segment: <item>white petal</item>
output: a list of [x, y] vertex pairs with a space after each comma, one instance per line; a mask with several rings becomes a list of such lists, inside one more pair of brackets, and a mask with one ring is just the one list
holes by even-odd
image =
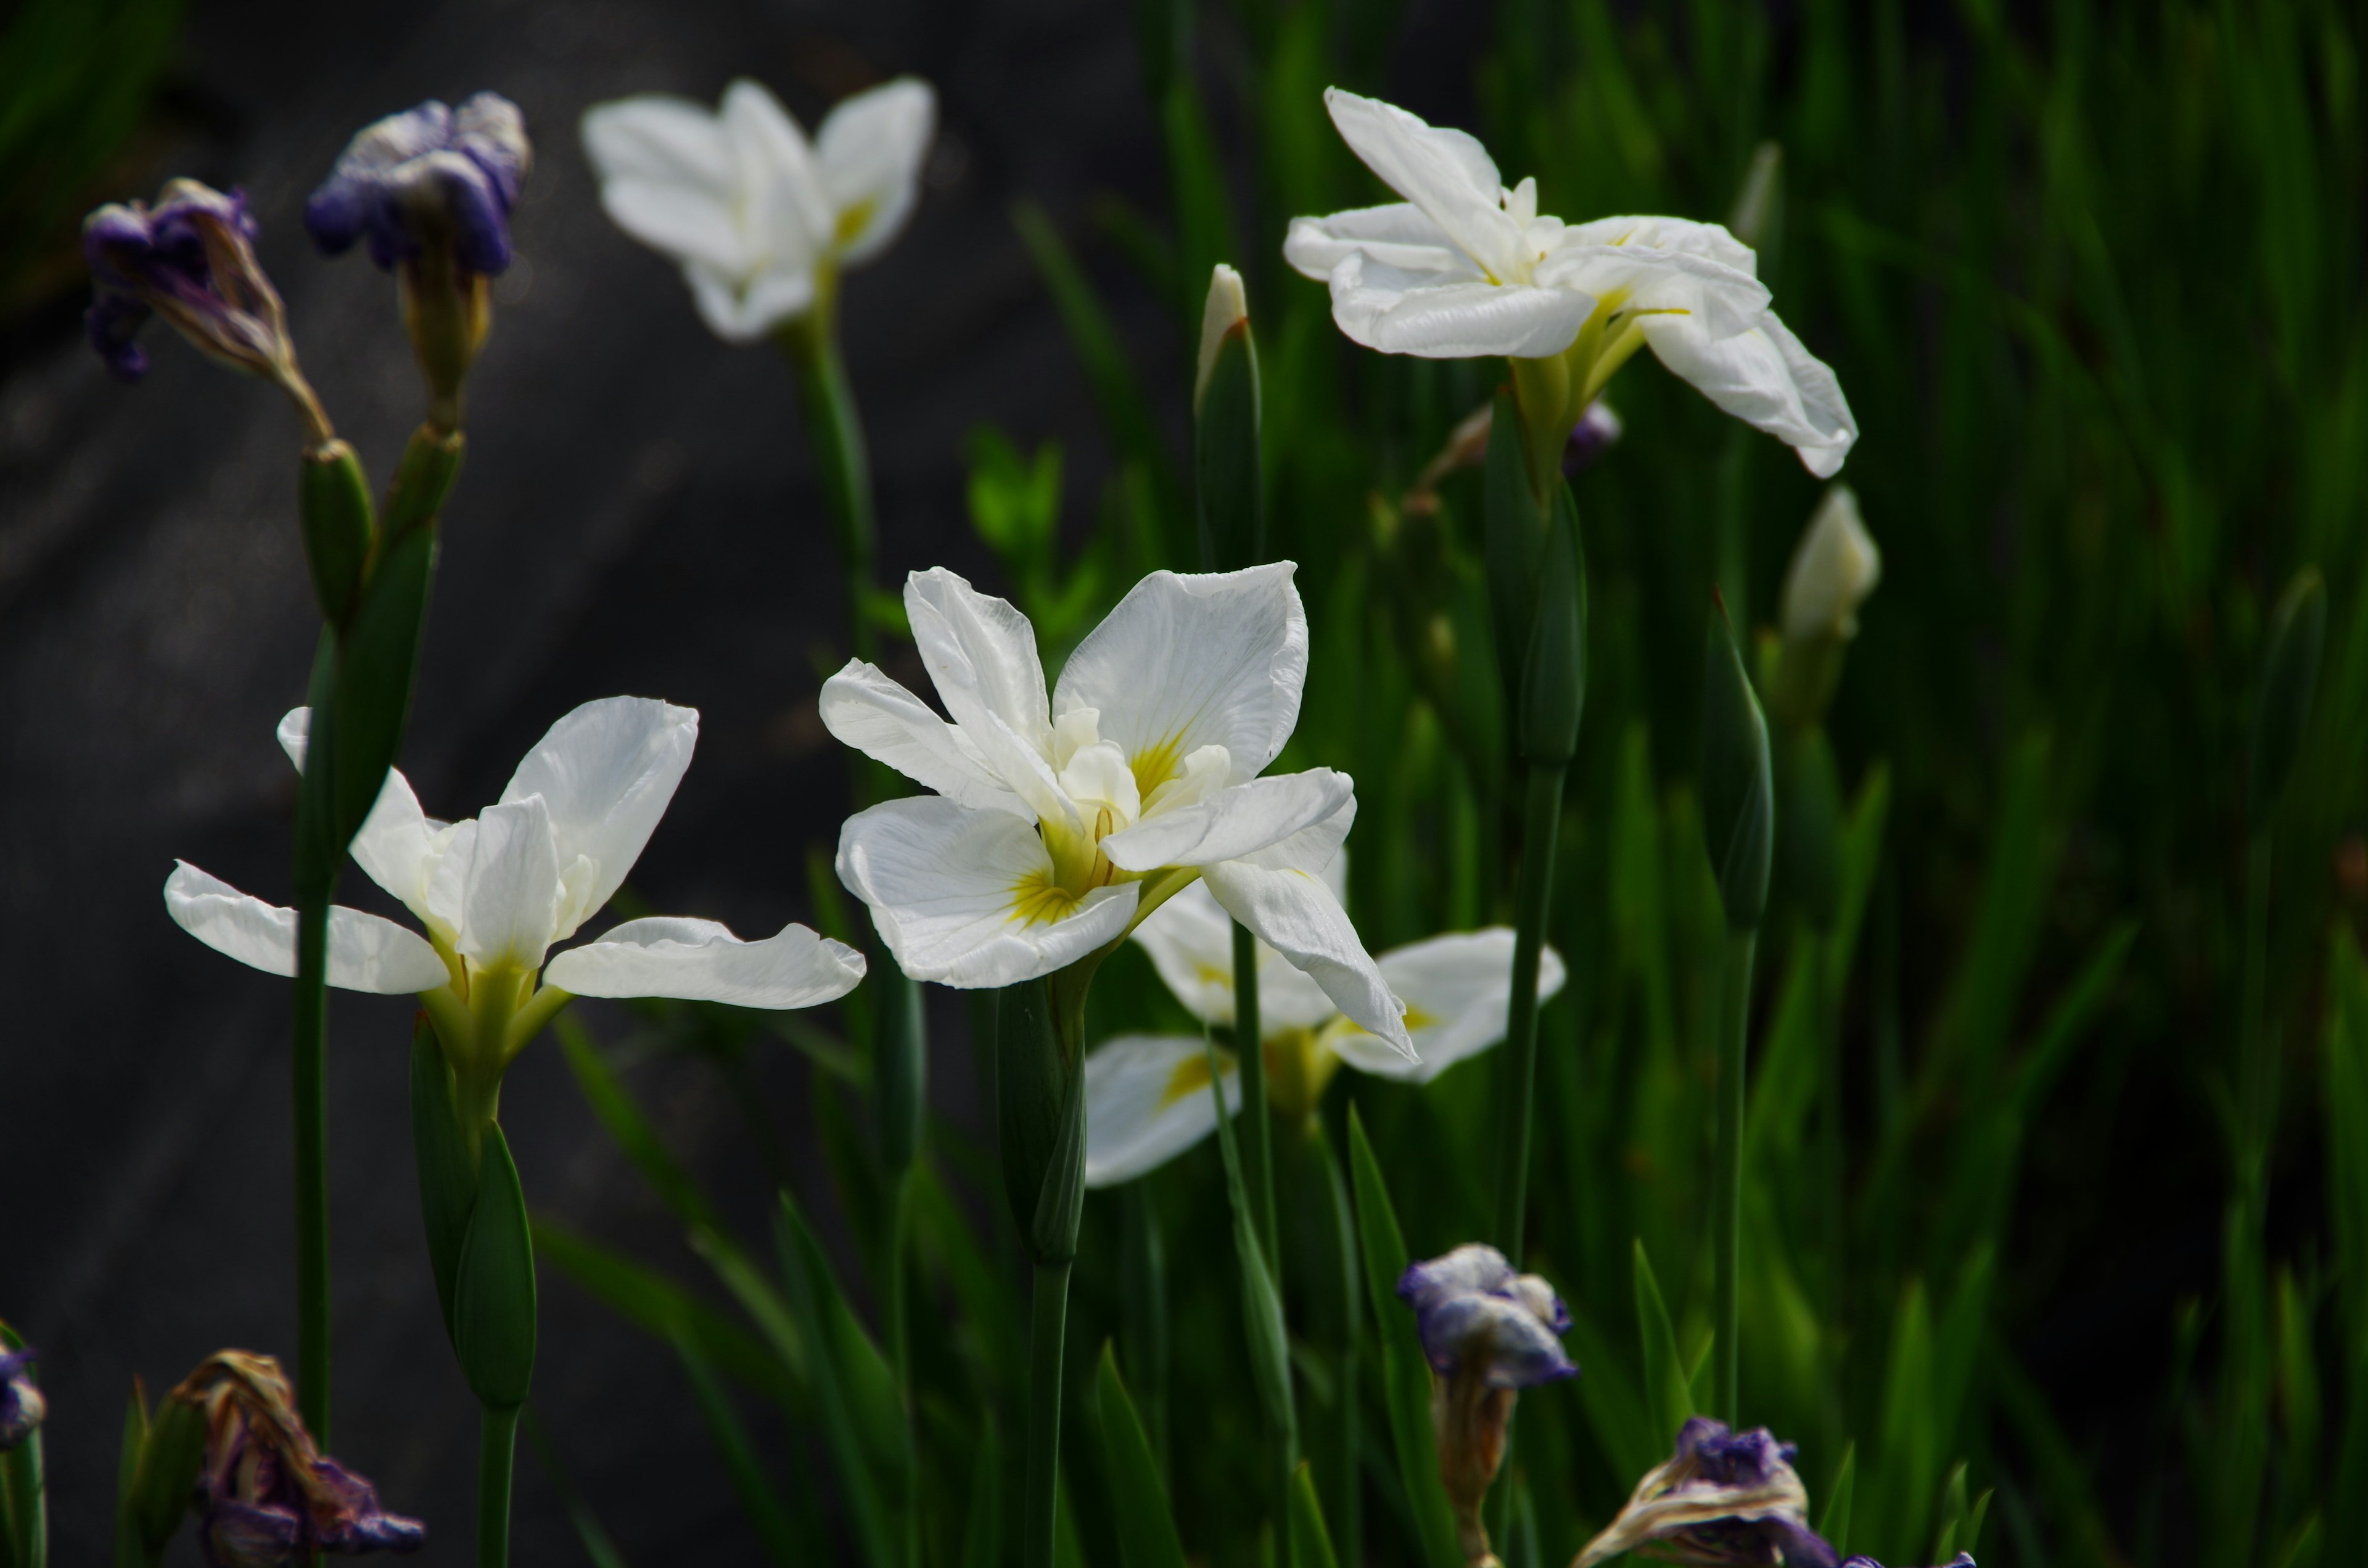
[[276, 738], [300, 775], [303, 770], [309, 737], [311, 710], [306, 706], [293, 709], [284, 715], [278, 727]]
[[456, 949], [487, 967], [510, 964], [530, 971], [540, 967], [553, 935], [558, 914], [561, 867], [550, 813], [541, 794], [487, 808], [475, 822], [462, 890]]
[[1410, 203], [1396, 203], [1347, 210], [1321, 218], [1301, 217], [1292, 219], [1284, 245], [1284, 259], [1305, 277], [1326, 280], [1336, 267], [1350, 254], [1360, 254], [1406, 272], [1477, 278], [1482, 275], [1434, 222]]
[[1562, 353], [1573, 344], [1597, 304], [1594, 297], [1577, 289], [1441, 279], [1440, 275], [1405, 272], [1353, 253], [1343, 259], [1329, 278], [1336, 324], [1353, 341], [1378, 351], [1437, 358], [1495, 357], [1543, 358]]
[[1847, 484], [1831, 484], [1795, 548], [1782, 589], [1780, 623], [1788, 642], [1829, 635], [1846, 637], [1855, 634], [1857, 608], [1881, 581], [1881, 551], [1866, 529], [1853, 492]]
[[1361, 943], [1342, 907], [1318, 875], [1235, 861], [1207, 867], [1202, 873], [1213, 895], [1228, 913], [1317, 983], [1344, 1015], [1412, 1059], [1416, 1054], [1401, 1017], [1403, 1010]]
[[979, 593], [964, 579], [942, 567], [909, 575], [905, 594], [908, 620], [923, 661], [948, 711], [996, 777], [1019, 795], [1041, 819], [1073, 823], [1075, 812], [1054, 780], [1049, 758], [1051, 723], [1042, 673], [1031, 624], [1009, 602]]
[[987, 768], [964, 732], [947, 722], [918, 698], [874, 666], [855, 659], [824, 683], [819, 699], [819, 717], [833, 736], [943, 796], [973, 809], [997, 810], [1033, 822], [1036, 814]]
[[1101, 839], [1100, 848], [1115, 866], [1139, 873], [1163, 867], [1189, 867], [1237, 858], [1271, 846], [1336, 813], [1354, 797], [1349, 777], [1326, 767], [1299, 773], [1252, 779], [1226, 790], [1200, 803], [1156, 814]]
[[819, 256], [829, 244], [834, 218], [812, 150], [802, 131], [775, 97], [760, 84], [744, 77], [728, 85], [719, 110], [735, 167], [734, 187], [747, 205], [752, 234], [761, 255], [780, 259]]
[[[1087, 1143], [1085, 1183], [1089, 1187], [1110, 1187], [1144, 1174], [1193, 1146], [1216, 1128], [1204, 1042], [1194, 1037], [1119, 1036], [1092, 1051], [1086, 1059]], [[1241, 1078], [1232, 1060], [1219, 1053], [1228, 1113], [1239, 1110]]]
[[1805, 468], [1822, 479], [1839, 472], [1859, 431], [1831, 369], [1814, 358], [1771, 312], [1752, 330], [1713, 341], [1686, 316], [1647, 316], [1642, 319], [1647, 343], [1666, 367], [1691, 383], [1725, 412], [1793, 446]]
[[[1210, 1023], [1232, 1027], [1235, 1009], [1233, 962], [1233, 922], [1203, 883], [1197, 881], [1165, 903], [1136, 927], [1132, 938], [1144, 948], [1163, 983], [1189, 1011]], [[1338, 1011], [1317, 984], [1261, 942], [1256, 944], [1261, 1033], [1269, 1036], [1282, 1028], [1316, 1027]]]
[[1121, 936], [1139, 898], [1139, 884], [1129, 882], [1094, 890], [1054, 919], [1036, 918], [1022, 910], [1022, 899], [1048, 884], [1052, 860], [1035, 829], [1002, 812], [968, 810], [943, 797], [918, 797], [881, 803], [847, 820], [842, 829], [837, 864], [841, 881], [871, 908], [877, 927], [906, 975], [964, 989], [1002, 986], [1046, 975]]
[[1340, 849], [1356, 819], [1358, 805], [1353, 794], [1337, 812], [1276, 843], [1239, 858], [1238, 863], [1267, 869], [1301, 871], [1320, 878], [1338, 903], [1346, 903], [1346, 858]]
[[728, 199], [695, 189], [637, 179], [614, 179], [604, 182], [600, 189], [601, 205], [613, 222], [629, 236], [677, 261], [697, 263], [736, 277], [749, 270], [752, 261], [751, 248]]
[[1679, 313], [1691, 318], [1699, 330], [1715, 340], [1746, 332], [1765, 319], [1770, 297], [1767, 289], [1749, 272], [1696, 254], [1636, 246], [1582, 245], [1566, 242], [1539, 264], [1534, 279], [1541, 286], [1573, 289], [1600, 300], [1617, 299], [1622, 312]]
[[[1344, 1059], [1368, 1073], [1426, 1083], [1454, 1062], [1497, 1044], [1505, 1036], [1515, 935], [1509, 927], [1492, 927], [1478, 932], [1443, 936], [1395, 949], [1379, 957], [1378, 967], [1390, 987], [1406, 1005], [1406, 1025], [1421, 1060], [1412, 1064], [1363, 1030], [1343, 1029], [1326, 1040]], [[1566, 979], [1563, 961], [1550, 947], [1541, 952], [1538, 990], [1541, 1002], [1558, 993]]]
[[746, 237], [739, 222], [740, 195], [729, 139], [718, 116], [700, 104], [663, 95], [648, 95], [596, 106], [584, 114], [581, 130], [586, 152], [601, 183], [601, 204], [620, 228], [641, 242], [681, 260], [698, 260], [735, 274], [750, 264]]
[[1295, 564], [1285, 561], [1227, 574], [1184, 575], [1159, 570], [1144, 578], [1078, 646], [1064, 668], [1054, 696], [1054, 711], [1098, 709], [1100, 736], [1123, 746], [1146, 795], [1202, 745], [1224, 744], [1232, 761], [1232, 782], [1247, 782], [1272, 761], [1296, 725], [1308, 661], [1308, 633], [1304, 608], [1292, 581]]
[[686, 263], [685, 275], [702, 321], [723, 340], [737, 345], [759, 341], [782, 323], [802, 315], [813, 306], [815, 278], [809, 264], [779, 265], [743, 283], [700, 262]]
[[837, 212], [838, 255], [843, 265], [858, 265], [889, 244], [905, 226], [915, 200], [918, 173], [935, 129], [936, 99], [929, 84], [907, 75], [848, 98], [836, 106], [817, 131], [816, 152], [822, 181]]
[[1516, 277], [1521, 257], [1522, 230], [1500, 207], [1503, 186], [1496, 167], [1477, 141], [1464, 132], [1433, 128], [1401, 108], [1328, 87], [1325, 101], [1336, 127], [1360, 158], [1393, 189], [1423, 210], [1471, 258], [1498, 279]]
[[1658, 215], [1626, 215], [1594, 220], [1566, 228], [1565, 244], [1577, 246], [1611, 246], [1663, 251], [1701, 257], [1748, 275], [1756, 275], [1756, 253], [1733, 236], [1724, 225]]
[[[290, 978], [296, 973], [297, 913], [244, 893], [186, 862], [177, 862], [165, 887], [165, 904], [174, 921], [208, 946], [251, 967]], [[327, 935], [327, 983], [336, 988], [379, 994], [414, 994], [449, 984], [450, 973], [431, 945], [412, 931], [381, 917], [341, 906], [331, 906]]]
[[749, 943], [717, 922], [689, 918], [648, 917], [621, 923], [595, 941], [559, 954], [544, 974], [548, 983], [578, 995], [613, 997], [667, 997], [779, 1010], [810, 1007], [832, 1001], [852, 990], [865, 975], [866, 960], [858, 950], [792, 923], [771, 938]]
[[521, 763], [500, 797], [505, 806], [539, 795], [547, 808], [558, 869], [581, 857], [591, 863], [592, 876], [561, 912], [552, 939], [563, 938], [608, 901], [630, 871], [666, 809], [692, 756], [698, 732], [698, 711], [655, 699], [618, 697], [586, 703], [556, 722]]
[[[436, 834], [444, 826], [426, 817], [410, 785], [400, 770], [391, 768], [381, 793], [348, 849], [352, 859], [378, 884], [449, 939], [453, 930], [439, 925], [431, 914], [427, 894], [440, 851]], [[309, 751], [310, 707], [299, 707], [282, 717], [277, 737], [301, 775]]]

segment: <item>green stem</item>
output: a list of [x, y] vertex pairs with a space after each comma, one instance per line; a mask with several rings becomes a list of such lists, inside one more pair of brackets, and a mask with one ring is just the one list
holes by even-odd
[[1812, 1015], [1819, 1048], [1819, 1119], [1822, 1125], [1821, 1156], [1827, 1278], [1829, 1318], [1837, 1325], [1842, 1321], [1845, 1291], [1847, 1146], [1843, 1125], [1842, 1061], [1830, 966], [1834, 945], [1829, 931], [1810, 927]]
[[326, 931], [331, 892], [324, 888], [300, 903], [291, 1070], [298, 1290], [298, 1392], [301, 1416], [316, 1443], [325, 1450], [330, 1441], [331, 1386], [331, 1334], [325, 1087]]
[[1023, 1529], [1023, 1568], [1051, 1568], [1053, 1560], [1065, 1317], [1071, 1264], [1066, 1261], [1037, 1264], [1034, 1269]]
[[1257, 973], [1257, 941], [1248, 929], [1237, 924], [1232, 926], [1234, 980], [1235, 999], [1234, 1033], [1242, 1088], [1241, 1117], [1245, 1174], [1258, 1239], [1271, 1278], [1280, 1278], [1279, 1240], [1274, 1195], [1272, 1142]]
[[478, 1568], [506, 1568], [508, 1560], [511, 1495], [517, 1431], [521, 1406], [482, 1405], [478, 1509]]
[[1714, 1251], [1715, 1413], [1732, 1426], [1739, 1424], [1739, 1228], [1746, 1051], [1751, 981], [1757, 928], [1729, 928], [1725, 953], [1716, 1096], [1716, 1145], [1713, 1200]]
[[810, 438], [837, 537], [848, 586], [851, 643], [856, 656], [870, 661], [875, 656], [874, 641], [866, 605], [871, 588], [875, 523], [868, 454], [859, 414], [837, 342], [833, 304], [826, 296], [806, 315], [782, 330], [781, 340], [797, 369]]
[[905, 1474], [901, 1492], [904, 1559], [908, 1568], [921, 1568], [921, 1549], [919, 1457], [915, 1425], [916, 1391], [910, 1358], [908, 1254], [916, 1186], [913, 1167], [909, 1164], [894, 1176], [886, 1247], [884, 1323], [889, 1341], [889, 1353], [899, 1396], [900, 1437]]
[[1497, 1066], [1496, 1121], [1498, 1159], [1496, 1190], [1495, 1232], [1498, 1247], [1517, 1267], [1520, 1263], [1535, 1069], [1539, 971], [1551, 895], [1566, 764], [1531, 766], [1524, 817], [1524, 837], [1517, 892], [1516, 938], [1506, 1038]]

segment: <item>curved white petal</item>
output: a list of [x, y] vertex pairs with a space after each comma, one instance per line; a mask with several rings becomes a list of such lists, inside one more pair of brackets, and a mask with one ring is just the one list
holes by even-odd
[[1353, 782], [1348, 776], [1326, 767], [1252, 780], [1224, 790], [1202, 802], [1150, 816], [1099, 841], [1102, 852], [1120, 869], [1140, 872], [1168, 866], [1191, 867], [1237, 858], [1269, 847], [1335, 814], [1354, 797]]
[[1240, 857], [1238, 863], [1271, 870], [1295, 870], [1320, 878], [1337, 903], [1346, 903], [1346, 859], [1340, 849], [1356, 819], [1358, 805], [1353, 794], [1337, 812], [1270, 846]]
[[1880, 583], [1881, 552], [1866, 528], [1853, 492], [1846, 483], [1830, 485], [1794, 550], [1780, 595], [1780, 626], [1786, 641], [1856, 634], [1856, 609]]
[[[1090, 1187], [1107, 1187], [1140, 1176], [1193, 1146], [1216, 1128], [1216, 1116], [1203, 1040], [1189, 1037], [1132, 1035], [1117, 1037], [1087, 1054], [1085, 1064], [1087, 1141], [1085, 1184]], [[1219, 1053], [1228, 1114], [1238, 1110], [1241, 1093], [1240, 1075], [1228, 1053]]]
[[1750, 272], [1695, 253], [1638, 246], [1585, 245], [1565, 243], [1539, 265], [1534, 280], [1542, 286], [1573, 289], [1600, 300], [1616, 300], [1622, 312], [1645, 312], [1647, 323], [1658, 315], [1676, 314], [1691, 317], [1700, 332], [1715, 340], [1748, 331], [1765, 319], [1770, 298], [1769, 290]]
[[1755, 329], [1713, 340], [1687, 316], [1647, 316], [1642, 319], [1646, 342], [1666, 367], [1694, 385], [1724, 411], [1793, 447], [1804, 467], [1822, 479], [1839, 472], [1859, 431], [1832, 370], [1812, 356], [1772, 313], [1763, 313]]
[[[167, 912], [178, 926], [214, 949], [258, 970], [290, 978], [296, 973], [297, 912], [269, 903], [244, 893], [187, 862], [177, 861], [164, 889]], [[341, 906], [331, 906], [327, 935], [327, 984], [342, 989], [379, 994], [414, 994], [449, 984], [450, 972], [430, 944], [415, 933], [381, 917]]]
[[[1233, 967], [1233, 921], [1201, 881], [1170, 898], [1137, 926], [1132, 936], [1145, 949], [1163, 983], [1190, 1012], [1212, 1024], [1232, 1027], [1235, 1006]], [[1261, 942], [1256, 945], [1261, 1033], [1269, 1035], [1284, 1028], [1315, 1027], [1338, 1013], [1334, 1005], [1315, 982]]]
[[818, 705], [821, 720], [833, 736], [939, 794], [970, 808], [1000, 811], [1033, 822], [1036, 814], [985, 766], [976, 746], [962, 730], [948, 723], [918, 698], [874, 666], [852, 660], [823, 684]]
[[936, 126], [936, 99], [928, 83], [906, 75], [846, 99], [834, 108], [818, 131], [815, 147], [821, 179], [837, 210], [837, 250], [843, 265], [860, 264], [893, 241], [908, 219], [915, 200], [918, 174]]
[[577, 995], [612, 997], [666, 997], [778, 1010], [809, 1007], [835, 1000], [852, 990], [865, 975], [866, 960], [860, 951], [792, 923], [772, 937], [753, 942], [741, 939], [720, 923], [692, 918], [648, 917], [621, 923], [597, 940], [555, 956], [544, 972], [548, 983]]
[[1577, 289], [1441, 278], [1440, 275], [1404, 272], [1354, 252], [1342, 259], [1329, 278], [1336, 324], [1353, 341], [1378, 351], [1439, 358], [1495, 357], [1543, 358], [1562, 353], [1573, 344], [1597, 304], [1594, 297]]
[[1662, 215], [1622, 215], [1592, 220], [1565, 228], [1565, 244], [1576, 246], [1614, 246], [1639, 250], [1649, 249], [1697, 256], [1756, 277], [1756, 253], [1721, 224]]
[[613, 222], [629, 236], [678, 262], [695, 262], [731, 275], [744, 274], [751, 266], [750, 245], [738, 224], [731, 199], [691, 188], [637, 179], [610, 179], [600, 186], [601, 207]]
[[908, 575], [905, 597], [908, 623], [939, 698], [990, 770], [1022, 799], [1039, 818], [1075, 825], [1075, 810], [1055, 781], [1050, 760], [1051, 722], [1043, 676], [1031, 624], [1009, 602], [980, 593], [960, 575], [941, 567]]
[[277, 729], [277, 740], [301, 776], [304, 767], [308, 745], [311, 711], [308, 706], [300, 706], [285, 713]]
[[835, 218], [812, 149], [801, 129], [771, 92], [759, 83], [743, 77], [729, 84], [718, 112], [734, 164], [734, 187], [744, 204], [744, 222], [759, 255], [775, 258], [811, 258], [820, 256], [829, 244]]
[[586, 884], [573, 887], [550, 939], [564, 937], [607, 902], [628, 874], [664, 814], [691, 758], [699, 730], [697, 710], [647, 699], [616, 697], [586, 703], [557, 721], [523, 759], [500, 798], [506, 807], [539, 795], [547, 809], [557, 869], [565, 869], [579, 857], [590, 863], [591, 876]]
[[1146, 795], [1202, 745], [1224, 744], [1231, 757], [1231, 782], [1247, 782], [1272, 761], [1296, 725], [1308, 662], [1308, 633], [1304, 608], [1292, 580], [1295, 563], [1283, 562], [1226, 574], [1183, 575], [1162, 570], [1145, 576], [1070, 655], [1054, 692], [1053, 711], [1064, 716], [1085, 707], [1098, 710], [1100, 736], [1123, 746]]
[[848, 819], [842, 829], [836, 868], [843, 883], [871, 908], [875, 925], [906, 975], [959, 988], [996, 987], [1043, 976], [1116, 939], [1124, 932], [1139, 897], [1139, 884], [1129, 882], [1094, 890], [1070, 907], [1044, 895], [1053, 869], [1050, 857], [1034, 828], [1002, 812], [968, 810], [943, 797], [917, 797], [881, 803]]
[[1429, 273], [1474, 278], [1482, 277], [1475, 266], [1457, 248], [1440, 226], [1411, 203], [1396, 203], [1341, 211], [1323, 218], [1301, 217], [1292, 219], [1282, 250], [1287, 263], [1304, 276], [1321, 281], [1349, 254], [1360, 254], [1408, 273]]
[[[1327, 1038], [1327, 1043], [1350, 1063], [1371, 1074], [1426, 1083], [1456, 1062], [1496, 1045], [1506, 1034], [1515, 933], [1508, 927], [1491, 927], [1478, 932], [1447, 935], [1395, 949], [1376, 960], [1384, 980], [1406, 1006], [1405, 1023], [1421, 1060], [1412, 1064], [1363, 1030], [1345, 1028]], [[1538, 992], [1541, 1002], [1557, 994], [1566, 979], [1564, 963], [1552, 948], [1541, 952]]]
[[510, 965], [531, 971], [540, 967], [554, 934], [560, 902], [562, 868], [550, 813], [543, 796], [533, 794], [485, 809], [475, 822], [463, 879], [456, 949], [486, 967]]
[[735, 165], [725, 130], [715, 113], [698, 104], [664, 95], [646, 95], [592, 107], [583, 117], [581, 131], [585, 149], [599, 181], [602, 205], [614, 222], [632, 238], [679, 260], [696, 260], [737, 274], [750, 265], [746, 239], [738, 221], [739, 199]]
[[702, 321], [720, 339], [737, 345], [759, 341], [782, 323], [802, 315], [814, 305], [814, 278], [810, 264], [779, 264], [743, 282], [700, 262], [686, 263], [684, 273]]
[[1499, 279], [1516, 277], [1521, 258], [1523, 230], [1501, 207], [1503, 187], [1497, 168], [1477, 141], [1464, 132], [1433, 128], [1401, 108], [1328, 87], [1325, 102], [1337, 129], [1357, 155], [1394, 190], [1424, 211], [1471, 259]]
[[[399, 769], [391, 769], [379, 795], [348, 849], [352, 858], [376, 883], [449, 939], [453, 933], [450, 926], [439, 924], [432, 914], [427, 893], [442, 847], [438, 835], [445, 825], [426, 817], [410, 785]], [[280, 745], [301, 775], [309, 752], [310, 707], [299, 707], [284, 715], [276, 732]]]
[[1361, 944], [1343, 908], [1317, 873], [1268, 868], [1239, 860], [1205, 867], [1202, 874], [1215, 899], [1230, 915], [1316, 982], [1344, 1015], [1411, 1059], [1416, 1053], [1402, 1019], [1403, 1009]]

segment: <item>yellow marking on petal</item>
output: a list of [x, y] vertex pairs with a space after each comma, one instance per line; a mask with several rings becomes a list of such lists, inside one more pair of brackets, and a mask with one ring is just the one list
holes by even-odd
[[1184, 736], [1180, 731], [1154, 744], [1137, 751], [1129, 761], [1136, 780], [1139, 798], [1147, 801], [1154, 790], [1179, 774]]
[[1230, 971], [1205, 962], [1197, 966], [1198, 978], [1204, 984], [1230, 988], [1234, 980]]
[[1277, 1031], [1263, 1042], [1263, 1056], [1267, 1068], [1270, 1104], [1276, 1115], [1290, 1122], [1312, 1118], [1326, 1086], [1342, 1062], [1331, 1045], [1332, 1030], [1327, 1028], [1322, 1035], [1300, 1026]]
[[845, 246], [853, 243], [870, 224], [876, 210], [876, 202], [868, 199], [854, 204], [841, 211], [835, 225], [834, 243], [839, 246]]
[[1440, 1021], [1417, 1006], [1408, 1006], [1403, 1017], [1404, 1026], [1409, 1033], [1433, 1026]]
[[1211, 1080], [1206, 1053], [1185, 1058], [1178, 1062], [1159, 1100], [1157, 1108], [1162, 1110], [1196, 1094], [1207, 1092]]
[[1080, 897], [1059, 886], [1046, 871], [1032, 871], [1012, 886], [1013, 914], [1025, 924], [1053, 924], [1074, 914], [1081, 902]]

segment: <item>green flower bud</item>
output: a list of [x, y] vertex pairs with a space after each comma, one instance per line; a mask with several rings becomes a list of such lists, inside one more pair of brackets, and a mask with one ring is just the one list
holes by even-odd
[[1206, 302], [1194, 393], [1198, 522], [1202, 570], [1216, 572], [1238, 570], [1263, 562], [1266, 543], [1260, 456], [1260, 399], [1258, 361], [1240, 276], [1231, 266], [1215, 267]]
[[344, 628], [356, 608], [374, 543], [375, 523], [367, 481], [349, 444], [335, 438], [324, 445], [306, 449], [301, 459], [300, 509], [307, 558], [323, 619], [334, 627]]
[[1705, 652], [1700, 782], [1705, 835], [1728, 926], [1735, 930], [1757, 929], [1764, 913], [1770, 873], [1773, 825], [1770, 754], [1767, 724], [1728, 626], [1723, 603], [1713, 593], [1714, 611], [1708, 623]]
[[2308, 717], [2325, 639], [2326, 597], [2322, 576], [2313, 565], [2298, 571], [2279, 601], [2271, 620], [2250, 735], [2248, 801], [2249, 824], [2256, 831], [2267, 825], [2285, 789]]

